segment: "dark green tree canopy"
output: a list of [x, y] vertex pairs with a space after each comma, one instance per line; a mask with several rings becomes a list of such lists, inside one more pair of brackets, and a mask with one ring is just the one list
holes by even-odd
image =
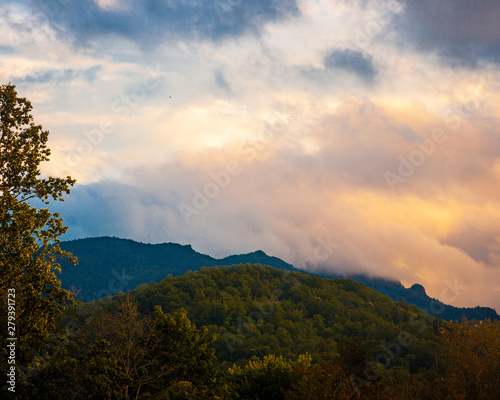
[[[1, 313], [2, 323], [7, 314], [5, 308], [8, 288], [16, 290], [16, 330], [20, 333], [16, 364], [20, 370], [30, 370], [29, 366], [35, 355], [46, 352], [49, 335], [54, 325], [54, 319], [72, 299], [71, 293], [61, 288], [60, 281], [54, 272], [61, 270], [57, 260], [64, 258], [69, 258], [74, 261], [71, 254], [63, 252], [59, 247], [59, 237], [67, 231], [58, 213], [53, 214], [46, 208], [37, 208], [30, 204], [30, 200], [37, 199], [48, 205], [50, 199], [63, 200], [63, 194], [70, 194], [70, 188], [75, 182], [71, 177], [61, 178], [41, 177], [40, 164], [49, 160], [50, 152], [47, 143], [49, 132], [35, 124], [30, 101], [17, 95], [14, 84], [0, 85], [0, 273]], [[6, 332], [1, 335], [2, 351], [4, 353]]]

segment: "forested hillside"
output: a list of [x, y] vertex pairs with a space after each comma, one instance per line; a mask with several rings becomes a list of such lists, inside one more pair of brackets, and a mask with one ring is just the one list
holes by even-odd
[[174, 243], [152, 244], [139, 243], [131, 240], [107, 237], [74, 240], [61, 243], [62, 248], [78, 257], [79, 264], [75, 266], [62, 260], [62, 272], [59, 276], [65, 289], [73, 289], [77, 293], [76, 298], [85, 301], [90, 301], [100, 298], [104, 295], [113, 295], [121, 291], [131, 290], [143, 283], [159, 282], [168, 275], [179, 276], [190, 270], [199, 270], [202, 266], [211, 267], [218, 265], [230, 265], [247, 262], [260, 263], [278, 268], [295, 270], [292, 266], [277, 258], [268, 256], [262, 251], [241, 255], [234, 255], [220, 260], [197, 252], [189, 245], [182, 245]]
[[[106, 296], [128, 291], [144, 283], [159, 282], [168, 275], [176, 276], [181, 275], [190, 270], [199, 270], [204, 266], [209, 267], [248, 263], [267, 265], [281, 269], [299, 271], [289, 264], [278, 258], [270, 256], [261, 251], [218, 259], [196, 252], [191, 246], [172, 243], [154, 244], [146, 244], [124, 239], [106, 237], [75, 240], [61, 243], [61, 248], [78, 256], [79, 264], [75, 266], [67, 262], [62, 262], [62, 272], [60, 276], [64, 288], [73, 290], [78, 300], [91, 301]], [[347, 278], [361, 282], [396, 301], [404, 297], [406, 304], [413, 304], [429, 313], [437, 312], [441, 319], [460, 321], [464, 318], [481, 320], [486, 318], [495, 319], [500, 318], [494, 310], [488, 307], [460, 308], [445, 304], [428, 296], [419, 284], [407, 289], [400, 282], [381, 278], [371, 278], [361, 275], [354, 275]], [[320, 276], [335, 278], [341, 277], [326, 272]]]
[[[158, 315], [171, 316], [170, 336], [178, 329], [187, 329], [207, 346], [202, 352], [209, 376], [188, 385], [195, 397], [179, 395], [179, 381], [200, 367], [196, 360], [182, 356], [175, 362], [188, 363], [174, 377], [143, 385], [141, 391], [152, 395], [168, 386], [167, 393], [174, 398], [211, 398], [207, 393], [221, 398], [262, 399], [303, 399], [335, 392], [340, 396], [327, 398], [357, 398], [357, 392], [365, 399], [402, 399], [431, 398], [453, 399], [456, 394], [472, 390], [490, 394], [500, 386], [498, 358], [500, 348], [499, 325], [489, 323], [457, 325], [443, 322], [413, 306], [397, 303], [360, 283], [347, 279], [329, 279], [252, 264], [206, 268], [176, 277], [171, 276], [158, 283], [142, 285], [132, 291], [69, 309], [59, 323], [60, 329], [71, 327], [78, 332], [76, 341], [83, 340], [86, 344], [99, 340], [106, 340], [101, 349], [109, 357], [118, 357], [115, 374], [121, 373], [119, 358], [126, 343], [139, 348], [143, 342], [142, 357], [156, 357], [155, 345], [146, 334]], [[468, 348], [470, 363], [466, 367], [457, 364], [462, 356], [460, 348]], [[130, 390], [137, 390], [139, 381], [130, 373]], [[471, 373], [472, 369], [479, 368], [474, 379], [464, 382], [463, 377]], [[89, 355], [74, 353], [74, 366]], [[137, 336], [133, 343], [128, 342], [132, 325]], [[219, 379], [220, 386], [215, 385], [210, 379]], [[489, 345], [489, 358], [483, 354]], [[483, 358], [483, 364], [474, 364]]]
[[[131, 299], [137, 302], [142, 313], [151, 313], [156, 305], [160, 305], [165, 312], [173, 312], [183, 308], [187, 310], [189, 318], [199, 326], [206, 326], [219, 337], [214, 345], [219, 362], [242, 363], [254, 356], [273, 354], [293, 358], [305, 353], [311, 353], [314, 361], [331, 359], [338, 355], [339, 349], [337, 344], [356, 336], [360, 339], [360, 345], [373, 352], [381, 350], [380, 345], [396, 340], [400, 331], [407, 331], [416, 347], [423, 340], [435, 341], [438, 323], [414, 306], [403, 306], [360, 283], [347, 279], [328, 279], [257, 265], [248, 264], [227, 267], [205, 268], [198, 272], [190, 272], [178, 277], [169, 277], [158, 283], [140, 286], [130, 293]], [[433, 364], [425, 364], [434, 356], [422, 353], [406, 359], [413, 349], [407, 348], [398, 363], [408, 365], [415, 371], [424, 366], [431, 371]], [[113, 300], [122, 299], [127, 294], [119, 294]]]
[[[472, 320], [481, 320], [486, 319], [499, 320], [500, 317], [493, 308], [477, 306], [473, 308], [457, 307], [445, 304], [437, 299], [428, 296], [423, 286], [419, 284], [415, 284], [406, 289], [400, 282], [379, 278], [371, 278], [361, 275], [354, 275], [349, 278], [362, 283], [390, 297], [392, 300], [397, 301], [404, 299], [405, 303], [412, 304], [429, 313], [437, 313], [441, 319], [451, 321], [462, 321], [463, 319]], [[325, 276], [336, 277], [329, 275], [323, 275]]]

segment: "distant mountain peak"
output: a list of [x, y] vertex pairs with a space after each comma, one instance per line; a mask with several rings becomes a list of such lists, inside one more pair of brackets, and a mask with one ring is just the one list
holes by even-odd
[[[172, 242], [168, 242], [170, 243], [164, 243], [169, 246], [175, 246], [184, 249], [188, 250], [192, 250], [194, 251], [191, 244], [185, 244], [185, 245]], [[199, 254], [201, 254], [200, 252]]]
[[409, 288], [414, 292], [416, 292], [421, 294], [426, 295], [426, 291], [424, 287], [421, 285], [417, 283], [413, 285]]

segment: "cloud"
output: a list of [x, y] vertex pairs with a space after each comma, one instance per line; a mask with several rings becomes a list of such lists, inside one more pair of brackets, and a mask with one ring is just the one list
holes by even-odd
[[5, 54], [11, 54], [15, 52], [15, 50], [14, 48], [10, 46], [6, 46], [0, 45], [0, 53]]
[[[174, 161], [130, 169], [122, 174], [119, 181], [102, 182], [79, 186], [59, 208], [70, 228], [67, 238], [106, 235], [120, 236], [148, 242], [172, 241], [192, 244], [196, 250], [216, 256], [247, 252], [261, 249], [296, 265], [314, 271], [334, 271], [338, 273], [365, 273], [402, 280], [405, 284], [422, 283], [432, 297], [441, 297], [447, 281], [466, 283], [467, 288], [453, 304], [465, 306], [488, 305], [500, 309], [500, 304], [494, 295], [500, 263], [499, 225], [500, 175], [494, 169], [495, 152], [470, 151], [472, 145], [476, 148], [492, 146], [490, 131], [495, 125], [485, 125], [479, 130], [473, 130], [464, 122], [461, 129], [447, 129], [448, 140], [436, 144], [435, 149], [391, 190], [383, 174], [389, 170], [397, 172], [400, 156], [410, 161], [412, 152], [420, 148], [413, 140], [427, 138], [436, 126], [446, 127], [445, 122], [428, 110], [410, 105], [402, 124], [398, 119], [399, 113], [372, 101], [354, 99], [333, 110], [321, 109], [315, 110], [315, 122], [309, 131], [297, 130], [292, 120], [257, 140], [185, 153]], [[326, 259], [314, 259], [315, 247], [327, 240], [339, 245]], [[474, 165], [466, 177], [463, 170]], [[469, 160], [469, 166], [461, 165], [464, 158]]]
[[135, 41], [146, 47], [179, 38], [186, 39], [208, 39], [216, 41], [228, 37], [237, 37], [249, 32], [258, 33], [266, 23], [298, 15], [298, 9], [295, 0], [276, 0], [263, 2], [257, 0], [247, 1], [219, 0], [208, 2], [200, 0], [178, 0], [166, 1], [146, 0], [138, 2], [128, 1], [121, 2], [107, 1], [83, 0], [49, 4], [31, 1], [32, 7], [48, 16], [48, 21], [63, 35], [71, 35], [80, 44], [87, 44], [91, 39], [107, 35], [115, 35]]
[[478, 262], [488, 265], [498, 265], [500, 258], [500, 236], [497, 228], [498, 224], [498, 218], [491, 219], [491, 213], [488, 213], [488, 219], [485, 220], [484, 215], [467, 215], [459, 228], [448, 236], [442, 243], [461, 249], [473, 259]]
[[373, 63], [372, 57], [364, 55], [362, 52], [353, 50], [346, 49], [344, 50], [333, 50], [325, 57], [324, 62], [326, 69], [340, 69], [357, 74], [361, 78], [368, 82], [373, 82], [377, 73]]
[[500, 59], [500, 37], [498, 33], [498, 16], [500, 12], [500, 3], [495, 0], [474, 1], [466, 0], [443, 0], [439, 1], [427, 0], [413, 0], [405, 3], [405, 12], [394, 19], [395, 28], [406, 40], [415, 44], [419, 49], [436, 52], [448, 63], [455, 66], [476, 67], [482, 61], [499, 63]]
[[37, 83], [41, 84], [50, 83], [59, 83], [71, 81], [78, 79], [82, 79], [90, 83], [94, 82], [98, 76], [99, 72], [102, 70], [102, 66], [98, 65], [82, 70], [75, 70], [70, 68], [62, 69], [57, 69], [39, 70], [32, 74], [21, 77], [11, 77], [12, 82], [17, 83]]
[[218, 87], [229, 93], [231, 92], [231, 88], [224, 75], [223, 71], [219, 68], [215, 73], [215, 82]]

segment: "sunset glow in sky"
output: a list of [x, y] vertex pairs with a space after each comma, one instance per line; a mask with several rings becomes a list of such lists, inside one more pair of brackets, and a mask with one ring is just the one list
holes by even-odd
[[[457, 306], [491, 306], [500, 312], [500, 59], [500, 2], [493, 0], [414, 0], [402, 2], [387, 0], [160, 0], [70, 0], [2, 1], [0, 19], [0, 83], [15, 83], [19, 94], [33, 101], [35, 121], [50, 131], [51, 162], [43, 166], [43, 174], [74, 177], [79, 181], [70, 196], [57, 208], [70, 228], [64, 239], [109, 235], [153, 243], [173, 241], [216, 257], [262, 250], [304, 269], [368, 274], [399, 279], [407, 286], [419, 282], [431, 296]], [[317, 247], [329, 242], [336, 245], [319, 257]]]

